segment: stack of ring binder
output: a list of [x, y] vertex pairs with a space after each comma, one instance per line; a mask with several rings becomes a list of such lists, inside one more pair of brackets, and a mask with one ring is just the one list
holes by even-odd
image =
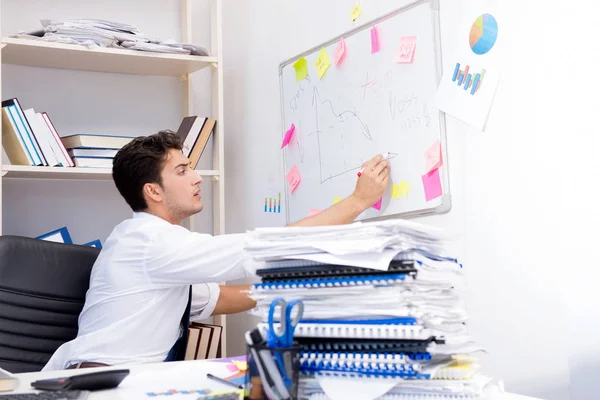
[[[300, 397], [315, 399], [328, 399], [320, 384], [327, 380], [338, 380], [347, 384], [359, 380], [375, 384], [393, 381], [396, 385], [382, 398], [397, 399], [444, 399], [448, 390], [453, 390], [452, 399], [478, 399], [491, 380], [478, 374], [479, 365], [473, 353], [483, 350], [468, 336], [463, 294], [464, 285], [463, 266], [454, 258], [443, 255], [441, 240], [426, 227], [400, 220], [361, 224], [374, 233], [381, 227], [381, 235], [397, 249], [387, 269], [375, 269], [346, 264], [348, 256], [340, 257], [343, 262], [325, 263], [308, 259], [294, 259], [297, 255], [270, 257], [255, 257], [261, 264], [256, 272], [262, 281], [252, 286], [250, 295], [258, 304], [250, 313], [261, 318], [259, 329], [266, 330], [269, 306], [275, 297], [290, 301], [298, 299], [304, 303], [304, 314], [294, 333], [294, 340], [300, 347]], [[279, 244], [289, 247], [289, 243], [276, 238], [269, 242], [269, 230], [264, 228], [254, 233], [254, 239], [262, 241], [272, 254]], [[294, 241], [311, 241], [311, 228], [294, 230]], [[317, 233], [322, 236], [327, 234], [325, 227], [319, 227]]]

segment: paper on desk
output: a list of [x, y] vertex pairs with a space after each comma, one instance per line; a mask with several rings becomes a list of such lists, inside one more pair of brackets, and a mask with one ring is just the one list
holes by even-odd
[[315, 261], [328, 264], [352, 266], [368, 268], [383, 271], [387, 271], [389, 267], [390, 262], [399, 251], [398, 250], [388, 249], [390, 250], [385, 250], [380, 253], [366, 253], [343, 255], [334, 255], [326, 253], [320, 253], [301, 255], [296, 255], [289, 258], [299, 259]]
[[325, 394], [332, 400], [342, 400], [353, 399], [370, 400], [378, 398], [390, 391], [397, 383], [393, 380], [367, 379], [353, 379], [324, 376], [317, 376], [316, 378]]
[[232, 390], [219, 383], [207, 378], [205, 374], [210, 373], [224, 379], [233, 374], [227, 368], [227, 363], [209, 362], [205, 361], [199, 362], [194, 361], [178, 363], [161, 363], [160, 368], [136, 372], [136, 369], [132, 369], [132, 373], [124, 379], [119, 386], [119, 390], [114, 393], [114, 398], [132, 400], [149, 400], [157, 397], [161, 393], [168, 393], [169, 398], [197, 399], [200, 395], [198, 391], [210, 390], [212, 395], [218, 390]]

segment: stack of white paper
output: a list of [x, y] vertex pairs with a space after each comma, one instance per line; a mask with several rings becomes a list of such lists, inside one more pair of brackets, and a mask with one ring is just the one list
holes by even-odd
[[208, 50], [202, 46], [178, 43], [147, 37], [140, 32], [135, 26], [111, 21], [91, 19], [58, 19], [54, 20], [44, 19], [41, 22], [43, 29], [31, 32], [23, 32], [10, 37], [56, 42], [71, 44], [80, 44], [91, 48], [96, 47], [110, 47], [125, 48], [134, 50], [178, 54], [209, 56]]
[[[457, 259], [447, 255], [445, 250], [451, 239], [441, 230], [405, 220], [389, 220], [340, 226], [284, 228], [261, 228], [248, 233], [246, 250], [259, 265], [256, 273], [263, 278], [261, 283], [253, 285], [250, 295], [258, 304], [250, 313], [261, 318], [260, 330], [268, 330], [269, 308], [274, 299], [282, 298], [287, 301], [301, 299], [304, 304], [304, 314], [294, 333], [294, 338], [302, 347], [300, 366], [302, 377], [301, 396], [318, 399], [347, 398], [348, 393], [370, 393], [379, 395], [366, 397], [421, 395], [432, 399], [451, 393], [458, 398], [479, 398], [489, 380], [478, 375], [479, 364], [473, 354], [483, 350], [468, 334], [466, 324], [468, 318], [464, 302], [464, 269]], [[275, 326], [280, 324], [275, 314]], [[350, 385], [357, 385], [348, 392]]]

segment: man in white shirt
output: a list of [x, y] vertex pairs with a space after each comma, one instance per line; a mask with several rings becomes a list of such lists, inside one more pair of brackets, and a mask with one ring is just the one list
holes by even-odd
[[[242, 278], [247, 275], [244, 265], [244, 233], [214, 236], [192, 232], [179, 225], [182, 220], [202, 211], [201, 190], [202, 178], [190, 168], [189, 161], [181, 151], [182, 145], [177, 135], [169, 131], [162, 131], [154, 135], [135, 139], [119, 151], [113, 160], [113, 178], [117, 188], [134, 212], [133, 217], [117, 225], [107, 239], [93, 267], [84, 307], [79, 317], [79, 331], [75, 339], [60, 346], [43, 369], [52, 370], [167, 361], [181, 359], [187, 339], [187, 324], [190, 314], [201, 320], [212, 315], [236, 313], [252, 308], [255, 304], [247, 295], [248, 286], [221, 286], [217, 283]], [[379, 155], [363, 165], [364, 170], [352, 195], [319, 214], [299, 221], [293, 226], [312, 226], [350, 223], [361, 213], [380, 199], [388, 183], [388, 165]]]

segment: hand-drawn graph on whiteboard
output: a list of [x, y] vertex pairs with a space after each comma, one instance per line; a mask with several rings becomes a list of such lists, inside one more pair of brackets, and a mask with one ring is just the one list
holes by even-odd
[[[286, 182], [285, 209], [289, 223], [306, 217], [313, 209], [323, 210], [334, 204], [334, 199], [347, 197], [354, 191], [358, 172], [362, 164], [378, 154], [390, 152], [391, 183], [383, 197], [381, 210], [371, 208], [360, 215], [359, 219], [396, 215], [407, 216], [446, 212], [451, 208], [449, 190], [444, 117], [432, 104], [441, 75], [441, 56], [439, 34], [438, 0], [420, 0], [411, 2], [400, 9], [336, 37], [280, 64], [280, 78], [282, 121], [282, 137], [292, 124], [296, 127], [289, 143], [283, 150], [285, 175], [296, 166], [300, 175], [300, 182], [292, 193]], [[314, 63], [324, 48], [331, 60], [342, 37], [346, 53], [338, 64], [332, 62], [320, 80]], [[428, 177], [426, 153], [438, 140], [441, 145], [441, 167]], [[412, 61], [407, 63], [395, 62], [405, 40], [416, 36], [416, 45]], [[303, 58], [307, 59], [308, 75], [297, 82], [294, 64]], [[380, 50], [372, 54], [372, 27], [376, 27]], [[432, 195], [431, 186], [436, 178], [439, 195]]]

